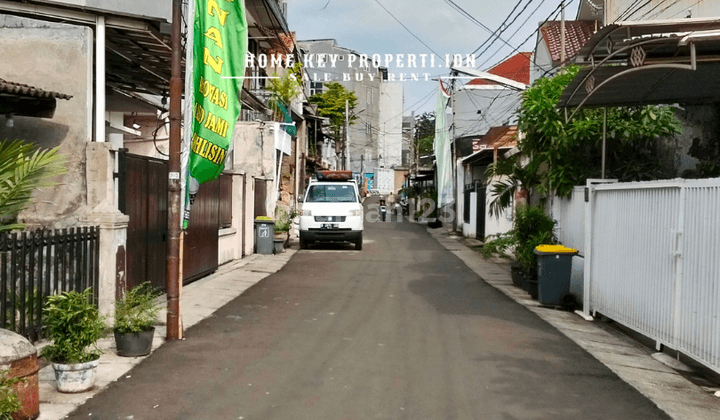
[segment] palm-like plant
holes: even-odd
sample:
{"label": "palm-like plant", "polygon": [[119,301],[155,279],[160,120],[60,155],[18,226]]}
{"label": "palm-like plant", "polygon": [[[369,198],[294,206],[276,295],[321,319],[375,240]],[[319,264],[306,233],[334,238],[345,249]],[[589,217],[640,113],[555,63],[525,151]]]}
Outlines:
{"label": "palm-like plant", "polygon": [[0,145],[0,232],[15,229],[23,229],[25,225],[15,221],[17,213],[25,209],[32,201],[31,193],[36,189],[56,185],[48,179],[65,172],[64,161],[57,148],[49,149],[42,149],[31,143],[20,140],[1,140]]}
{"label": "palm-like plant", "polygon": [[523,166],[520,160],[520,155],[515,155],[507,159],[498,161],[489,165],[486,170],[485,174],[486,178],[486,183],[491,189],[492,196],[494,197],[489,206],[491,214],[498,216],[505,209],[511,205],[515,192],[522,189],[525,193],[529,204],[533,188],[539,187],[540,182],[540,178],[536,160],[531,160],[527,165]]}

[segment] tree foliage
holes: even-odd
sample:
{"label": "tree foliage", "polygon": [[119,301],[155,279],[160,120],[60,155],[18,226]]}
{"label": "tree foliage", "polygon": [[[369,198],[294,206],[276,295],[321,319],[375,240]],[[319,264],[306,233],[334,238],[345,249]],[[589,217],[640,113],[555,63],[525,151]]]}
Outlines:
{"label": "tree foliage", "polygon": [[[523,93],[523,100],[519,112],[519,131],[524,134],[518,146],[524,156],[530,159],[530,164],[526,166],[524,175],[527,182],[520,182],[527,188],[535,188],[542,194],[566,197],[571,194],[573,186],[585,183],[586,178],[599,178],[601,174],[603,123],[604,114],[607,113],[606,134],[606,177],[624,181],[645,180],[672,177],[672,164],[661,153],[656,140],[660,137],[673,135],[681,132],[682,127],[672,108],[667,106],[613,107],[594,109],[582,108],[567,122],[564,112],[557,109],[558,99],[568,84],[579,71],[579,67],[572,65],[551,78],[541,78]],[[518,177],[518,169],[523,167],[517,158],[509,164],[497,164],[488,169],[488,174]],[[496,186],[500,193],[503,186]],[[495,205],[508,203],[504,201]]]}
{"label": "tree foliage", "polygon": [[427,112],[415,117],[415,123],[414,144],[419,156],[427,155],[433,153],[433,146],[435,135],[435,116],[434,112]]}
{"label": "tree foliage", "polygon": [[28,207],[32,202],[31,194],[36,189],[56,185],[48,179],[65,172],[64,159],[58,154],[57,149],[41,149],[31,143],[20,140],[1,140],[0,145],[0,231],[25,228],[24,224],[16,223],[17,213]]}
{"label": "tree foliage", "polygon": [[[318,111],[321,116],[329,119],[331,132],[336,140],[341,139],[344,125],[345,125],[345,102],[348,101],[349,110],[354,109],[357,105],[357,98],[354,92],[348,90],[338,82],[330,82],[325,85],[327,89],[324,92],[313,95],[309,98],[310,102],[318,105]],[[350,114],[348,119],[351,126],[358,117]]]}
{"label": "tree foliage", "polygon": [[[269,85],[265,88],[271,93],[270,103],[271,107],[277,112],[276,104],[280,103],[287,107],[293,99],[302,93],[302,87],[301,83],[302,79],[302,64],[298,62],[283,75],[276,79],[274,78],[269,79]],[[274,73],[273,77],[278,77],[278,75]]]}

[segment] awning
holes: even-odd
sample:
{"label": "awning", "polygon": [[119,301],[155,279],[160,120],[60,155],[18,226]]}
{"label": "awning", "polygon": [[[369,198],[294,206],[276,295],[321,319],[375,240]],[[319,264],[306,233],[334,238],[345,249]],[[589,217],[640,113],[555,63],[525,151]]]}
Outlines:
{"label": "awning", "polygon": [[580,52],[577,59],[578,64],[585,67],[574,77],[561,96],[557,107],[592,107],[673,103],[692,104],[716,103],[720,97],[720,22],[715,19],[687,19],[674,21],[625,22],[606,26],[596,33]]}
{"label": "awning", "polygon": [[481,138],[473,143],[473,148],[474,152],[461,160],[462,164],[489,164],[495,162],[495,150],[507,150],[511,149],[517,145],[517,126],[501,126],[499,127],[493,127]]}
{"label": "awning", "polygon": [[7,81],[0,78],[0,114],[8,114],[34,117],[51,118],[54,114],[57,99],[61,99],[70,100],[72,96],[53,91],[49,91],[23,84]]}
{"label": "awning", "polygon": [[[109,13],[101,13],[105,16],[106,36],[106,83],[111,88],[123,91],[165,96],[169,93],[170,67],[172,56],[170,37],[170,24],[164,20],[144,17],[131,17]],[[0,12],[35,19],[95,27],[99,13],[94,11],[68,5],[64,7],[60,5],[19,2],[0,1]]]}

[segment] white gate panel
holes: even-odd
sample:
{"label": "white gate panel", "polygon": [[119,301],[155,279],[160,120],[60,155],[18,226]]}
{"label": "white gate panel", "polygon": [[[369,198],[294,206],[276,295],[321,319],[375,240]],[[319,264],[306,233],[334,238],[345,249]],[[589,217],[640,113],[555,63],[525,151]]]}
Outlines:
{"label": "white gate panel", "polygon": [[590,196],[586,225],[585,298],[586,312],[599,312],[666,345],[683,352],[720,373],[720,179],[702,180],[680,180],[596,185],[588,184]]}
{"label": "white gate panel", "polygon": [[677,344],[680,350],[712,366],[720,367],[720,186],[707,186],[705,187],[688,187],[685,191],[685,221],[682,236],[682,278],[680,287],[681,303],[679,310],[679,335]]}
{"label": "white gate panel", "polygon": [[679,188],[669,188],[646,190],[627,189],[617,190],[601,190],[600,185],[597,189],[593,221],[593,236],[591,274],[591,296],[593,309],[629,326],[635,328],[656,339],[669,340],[672,329],[674,289],[673,233],[678,221]]}

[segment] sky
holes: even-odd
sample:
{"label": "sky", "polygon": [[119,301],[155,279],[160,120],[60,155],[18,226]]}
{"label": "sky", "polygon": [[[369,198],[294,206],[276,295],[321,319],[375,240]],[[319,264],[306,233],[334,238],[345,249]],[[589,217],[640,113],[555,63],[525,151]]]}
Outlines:
{"label": "sky", "polygon": [[[425,81],[427,73],[430,79],[449,75],[449,68],[444,67],[445,54],[470,54],[491,38],[492,32],[498,30],[509,15],[507,28],[499,38],[489,42],[475,53],[477,67],[481,70],[488,70],[512,53],[513,49],[520,47],[519,52],[531,52],[537,40],[535,33],[540,22],[546,20],[553,11],[558,10],[550,20],[560,19],[558,7],[562,0],[288,0],[288,22],[291,30],[296,32],[298,40],[334,38],[340,46],[366,54],[392,55],[393,61],[387,68],[399,78],[402,72],[408,80],[415,73],[419,81],[403,81],[405,116],[414,110],[416,115],[434,109],[438,87],[438,81]],[[416,67],[397,68],[393,65],[399,54],[416,54]],[[565,0],[566,7],[565,18],[572,21],[576,17],[579,0]],[[435,68],[430,67],[430,55],[437,54]],[[428,54],[424,67],[420,61],[420,54]],[[452,4],[463,10],[458,11]],[[509,23],[516,17],[515,23]]]}

